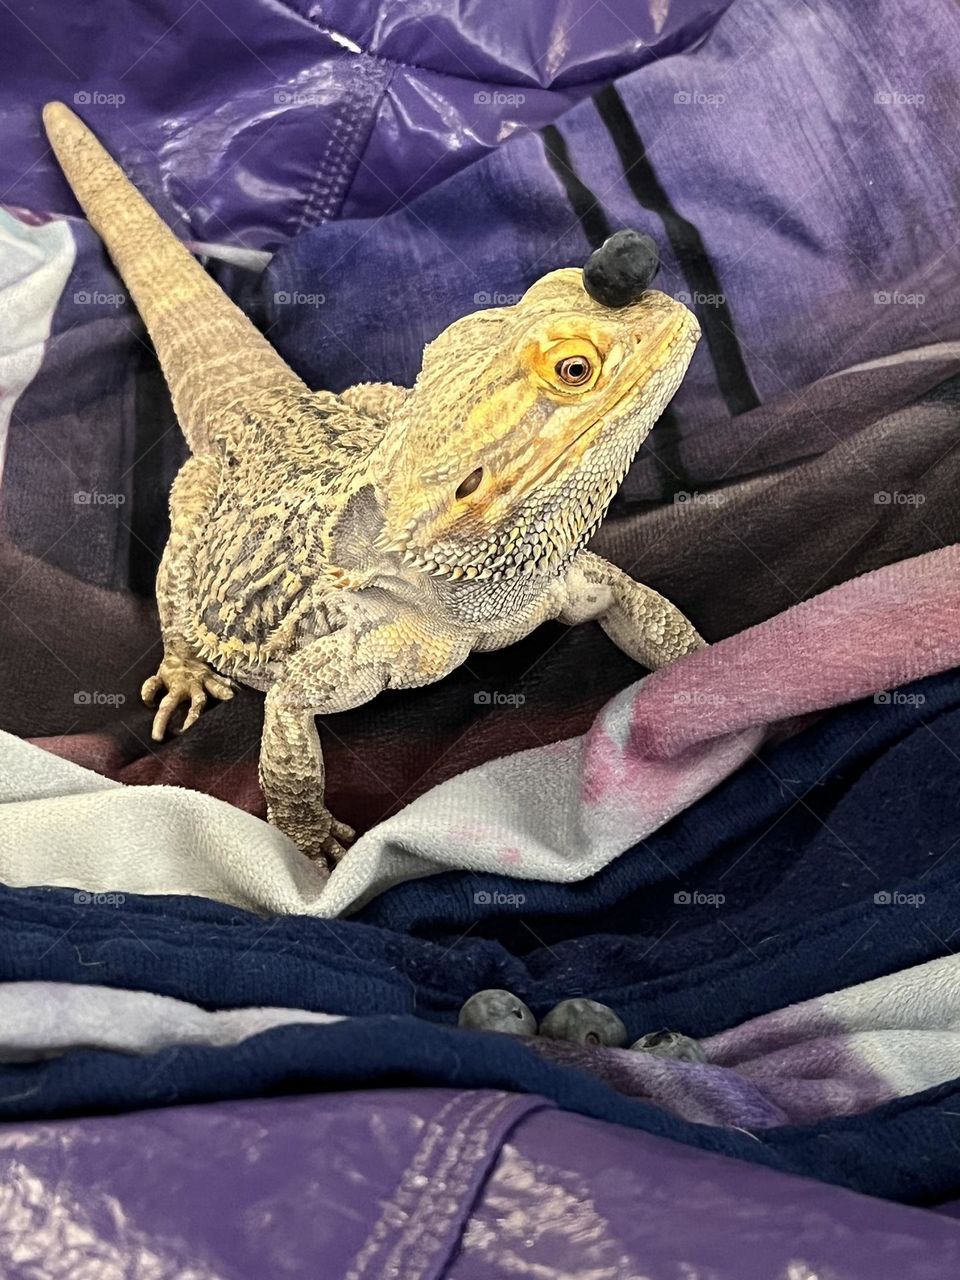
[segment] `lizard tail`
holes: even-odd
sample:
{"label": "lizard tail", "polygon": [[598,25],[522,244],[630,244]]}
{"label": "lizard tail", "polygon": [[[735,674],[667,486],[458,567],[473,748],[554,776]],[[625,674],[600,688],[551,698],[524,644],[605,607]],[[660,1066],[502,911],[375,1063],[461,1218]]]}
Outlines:
{"label": "lizard tail", "polygon": [[281,407],[308,390],[247,317],[233,304],[144,199],[82,121],[64,104],[52,101],[42,110],[47,135],[66,177],[95,230],[100,234],[146,325],[171,392],[174,408],[190,449],[195,453],[208,453],[243,435],[252,414],[275,418]]}

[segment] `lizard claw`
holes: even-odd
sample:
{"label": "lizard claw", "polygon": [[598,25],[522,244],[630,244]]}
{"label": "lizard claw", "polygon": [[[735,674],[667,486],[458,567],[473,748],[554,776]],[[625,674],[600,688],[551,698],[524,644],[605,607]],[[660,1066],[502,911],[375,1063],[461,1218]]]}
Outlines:
{"label": "lizard claw", "polygon": [[234,689],[231,682],[215,674],[204,662],[192,657],[184,658],[174,654],[165,654],[157,673],[145,681],[141,690],[141,699],[149,706],[153,705],[159,690],[166,690],[154,717],[151,735],[154,741],[162,741],[174,712],[181,703],[190,702],[180,733],[184,732],[196,722],[207,702],[207,694],[223,701],[234,697]]}
{"label": "lizard claw", "polygon": [[331,817],[330,826],[327,833],[304,847],[304,852],[307,857],[330,870],[332,870],[345,855],[356,834],[350,826]]}
{"label": "lizard claw", "polygon": [[315,865],[322,878],[326,878],[344,856],[355,835],[353,828],[335,818],[315,797],[287,792],[270,800],[268,791],[267,819],[296,845],[300,852]]}
{"label": "lizard claw", "polygon": [[348,827],[346,822],[338,822],[337,818],[330,818],[330,830],[307,853],[307,858],[324,863],[332,870],[343,857],[356,834],[352,827]]}

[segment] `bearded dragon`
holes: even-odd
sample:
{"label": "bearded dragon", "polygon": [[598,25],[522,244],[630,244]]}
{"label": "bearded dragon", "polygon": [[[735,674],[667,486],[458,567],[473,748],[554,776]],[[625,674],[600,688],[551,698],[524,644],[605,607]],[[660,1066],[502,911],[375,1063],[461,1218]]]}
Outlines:
{"label": "bearded dragon", "polygon": [[507,647],[550,618],[572,625],[595,619],[621,649],[646,668],[658,668],[704,643],[689,620],[662,596],[586,549],[637,450],[680,384],[699,336],[698,322],[684,305],[652,289],[627,306],[606,307],[586,294],[582,270],[568,267],[545,274],[515,305],[478,311],[456,321],[427,346],[415,386],[363,383],[338,394],[309,389],[166,226],[78,117],[60,102],[44,108],[45,128],[63,171],[133,297],[153,343],[191,454],[175,479],[170,498],[171,529],[156,579],[164,658],[141,692],[148,705],[162,692],[151,730],[161,741],[177,708],[188,703],[182,729],[194,725],[209,698],[230,699],[238,682],[266,693],[259,771],[269,819],[324,869],[339,860],[354,833],[325,806],[323,760],[314,717],[357,707],[386,689],[414,688],[440,680],[475,651]]}

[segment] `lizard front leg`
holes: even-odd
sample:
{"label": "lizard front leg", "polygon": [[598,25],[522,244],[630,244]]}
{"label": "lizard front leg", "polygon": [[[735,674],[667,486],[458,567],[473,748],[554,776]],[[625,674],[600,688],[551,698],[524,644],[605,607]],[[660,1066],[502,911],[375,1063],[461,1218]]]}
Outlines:
{"label": "lizard front leg", "polygon": [[564,583],[565,599],[560,621],[573,624],[593,619],[597,621],[617,646],[637,662],[650,669],[658,669],[706,643],[683,613],[656,591],[636,581],[616,566],[590,552],[583,552],[573,561]]}
{"label": "lizard front leg", "polygon": [[206,518],[216,499],[219,482],[219,464],[208,455],[189,458],[176,477],[171,493],[171,533],[164,551],[157,577],[157,599],[163,639],[164,655],[156,675],[146,679],[140,695],[147,705],[152,705],[161,689],[166,690],[153,719],[152,739],[162,741],[172,715],[181,703],[190,703],[181,732],[192,727],[206,704],[207,695],[223,700],[233,697],[233,687],[229,681],[217,675],[198,656],[186,638],[191,607],[192,572],[198,545],[207,523]]}
{"label": "lizard front leg", "polygon": [[468,640],[437,628],[436,623],[406,607],[391,615],[372,620],[361,612],[338,631],[317,640],[297,652],[267,694],[260,760],[260,778],[270,821],[293,840],[306,856],[333,865],[342,857],[354,831],[333,817],[324,802],[324,765],[314,717],[361,706],[386,688],[408,688],[435,682],[462,662],[469,652]]}
{"label": "lizard front leg", "polygon": [[296,843],[305,856],[333,866],[343,855],[354,834],[350,827],[334,818],[324,804],[324,762],[312,707],[301,705],[295,691],[283,684],[278,684],[267,693],[259,766],[260,784],[267,802],[268,820]]}

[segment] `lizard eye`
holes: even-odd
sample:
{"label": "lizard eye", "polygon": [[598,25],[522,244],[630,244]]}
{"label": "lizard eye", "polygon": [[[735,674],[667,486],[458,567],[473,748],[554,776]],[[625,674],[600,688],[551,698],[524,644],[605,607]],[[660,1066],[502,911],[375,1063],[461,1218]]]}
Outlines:
{"label": "lizard eye", "polygon": [[582,385],[590,379],[592,372],[592,366],[590,361],[586,356],[574,355],[559,361],[555,367],[558,376],[566,385],[577,386]]}
{"label": "lizard eye", "polygon": [[456,498],[459,500],[467,497],[476,491],[482,481],[484,472],[482,466],[471,472],[461,483],[456,491]]}
{"label": "lizard eye", "polygon": [[553,336],[560,327],[559,323],[542,336],[534,339],[520,353],[521,363],[529,368],[539,388],[568,403],[594,388],[601,378],[604,360],[601,350],[592,339],[576,331],[569,336]]}

